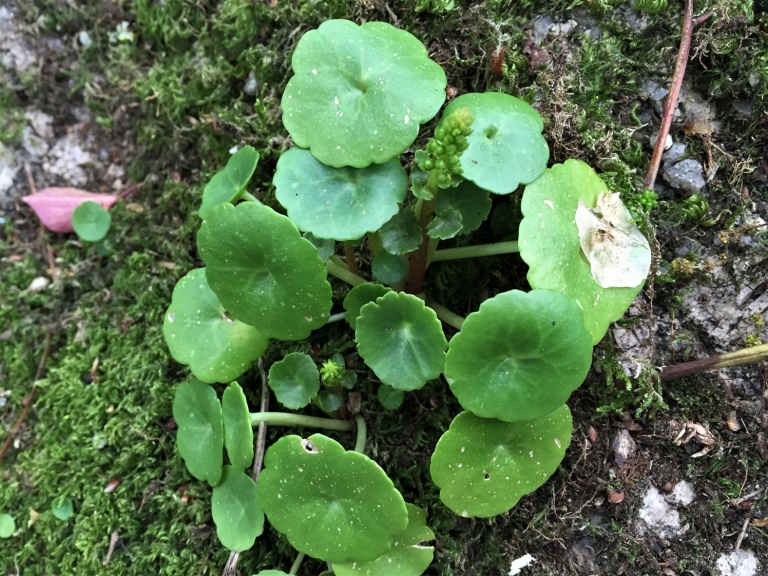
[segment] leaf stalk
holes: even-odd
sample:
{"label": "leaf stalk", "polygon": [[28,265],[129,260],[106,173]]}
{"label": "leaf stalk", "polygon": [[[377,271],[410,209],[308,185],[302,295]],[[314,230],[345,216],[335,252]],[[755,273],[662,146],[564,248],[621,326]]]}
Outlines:
{"label": "leaf stalk", "polygon": [[317,428],[340,431],[352,431],[355,425],[350,421],[310,416],[280,412],[256,412],[250,414],[250,422],[252,427],[257,426],[260,422],[265,422],[269,425],[278,426],[296,426]]}

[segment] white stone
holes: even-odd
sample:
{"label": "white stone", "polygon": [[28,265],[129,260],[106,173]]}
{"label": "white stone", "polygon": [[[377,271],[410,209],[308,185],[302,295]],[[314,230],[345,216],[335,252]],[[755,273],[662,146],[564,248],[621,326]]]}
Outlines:
{"label": "white stone", "polygon": [[509,576],[514,576],[519,575],[523,568],[524,568],[535,562],[535,558],[529,554],[525,554],[525,555],[517,559],[513,560],[512,564],[510,569]]}
{"label": "white stone", "polygon": [[758,561],[753,551],[740,549],[733,552],[727,555],[723,554],[718,559],[716,565],[717,572],[719,576],[756,576],[758,573]]}

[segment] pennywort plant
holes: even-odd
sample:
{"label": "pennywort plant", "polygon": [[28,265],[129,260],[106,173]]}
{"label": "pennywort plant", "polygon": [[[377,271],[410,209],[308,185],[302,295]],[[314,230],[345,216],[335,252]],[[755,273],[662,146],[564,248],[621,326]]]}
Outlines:
{"label": "pennywort plant", "polygon": [[[283,121],[295,144],[279,158],[273,182],[284,216],[245,191],[259,154],[247,145],[204,188],[198,246],[205,268],[192,270],[178,282],[163,325],[164,335],[174,359],[188,365],[195,379],[178,387],[173,408],[178,427],[178,448],[191,474],[213,486],[212,513],[221,543],[233,550],[247,550],[262,532],[265,517],[300,552],[333,564],[334,574],[422,574],[433,558],[425,511],[407,503],[381,468],[365,455],[366,424],[359,412],[350,419],[343,402],[358,379],[339,356],[319,366],[307,354],[292,352],[269,368],[268,385],[284,408],[295,412],[313,405],[325,418],[293,412],[251,412],[237,380],[264,353],[270,339],[298,341],[330,321],[345,319],[353,331],[359,355],[381,382],[376,396],[385,408],[396,409],[410,392],[443,375],[463,408],[434,448],[429,471],[445,505],[463,517],[487,517],[506,512],[555,472],[569,445],[573,423],[566,401],[587,376],[594,346],[637,296],[650,266],[650,250],[625,207],[588,165],[573,159],[546,169],[549,155],[540,115],[524,101],[502,93],[464,94],[445,107],[432,137],[406,169],[399,156],[413,145],[421,126],[439,113],[445,99],[446,77],[416,38],[387,24],[330,20],[301,37],[292,59],[293,75],[282,97]],[[449,311],[422,291],[426,267],[447,260],[518,252],[529,267],[530,293],[514,290],[491,297],[465,319]],[[522,185],[522,220],[517,241],[440,250],[438,242],[474,232],[489,217],[492,195],[516,194]],[[354,451],[322,434],[285,436],[268,449],[257,484],[248,473],[254,457],[252,428],[260,423],[358,432]],[[333,311],[329,275],[351,284],[341,310]],[[356,254],[370,247],[373,257],[370,272],[358,268]],[[220,401],[210,383],[229,384]],[[443,323],[459,331],[448,342]]]}

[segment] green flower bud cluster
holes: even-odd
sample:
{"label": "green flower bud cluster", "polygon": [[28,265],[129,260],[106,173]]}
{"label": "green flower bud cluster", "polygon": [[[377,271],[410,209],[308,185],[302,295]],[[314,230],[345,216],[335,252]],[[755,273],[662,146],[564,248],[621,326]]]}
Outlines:
{"label": "green flower bud cluster", "polygon": [[446,188],[450,186],[455,177],[461,175],[460,156],[468,147],[467,136],[471,135],[472,114],[469,108],[464,107],[457,110],[442,120],[435,131],[434,137],[429,140],[426,149],[426,154],[417,155],[417,162],[422,170],[432,173],[440,188]]}
{"label": "green flower bud cluster", "polygon": [[659,12],[663,10],[667,7],[667,0],[635,0],[634,8],[640,11],[651,14]]}
{"label": "green flower bud cluster", "polygon": [[334,384],[336,381],[340,380],[346,370],[345,370],[344,366],[331,359],[322,364],[320,371],[322,382],[327,386]]}
{"label": "green flower bud cluster", "polygon": [[646,190],[642,193],[637,195],[637,203],[647,212],[649,212],[658,205],[658,195],[654,191],[650,190]]}

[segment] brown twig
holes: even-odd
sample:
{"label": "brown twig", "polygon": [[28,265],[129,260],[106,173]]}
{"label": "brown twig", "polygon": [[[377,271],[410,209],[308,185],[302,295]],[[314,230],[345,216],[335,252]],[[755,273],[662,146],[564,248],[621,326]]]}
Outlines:
{"label": "brown twig", "polygon": [[666,102],[662,117],[662,121],[649,167],[644,179],[644,184],[647,189],[653,189],[658,172],[666,141],[677,104],[688,58],[689,57],[693,26],[693,0],[685,0],[685,11],[680,45],[669,93]]}
{"label": "brown twig", "polygon": [[[267,426],[266,422],[260,422],[257,436],[255,453],[252,471],[253,482],[257,482],[263,463],[265,451]],[[260,412],[267,412],[269,408],[269,391],[267,387],[267,379],[263,364],[262,358],[258,359],[258,366],[262,382]],[[239,558],[239,552],[232,551],[223,571],[222,576],[235,576],[237,565]]]}
{"label": "brown twig", "polygon": [[348,242],[344,242],[345,258],[346,263],[347,267],[354,275],[359,273],[354,246]]}
{"label": "brown twig", "polygon": [[139,183],[130,187],[118,195],[118,199],[123,199],[137,189],[141,187],[143,183]]}
{"label": "brown twig", "polygon": [[423,240],[418,249],[410,254],[410,258],[407,287],[406,291],[411,294],[421,294],[428,260],[430,238],[427,234],[427,226],[434,213],[435,200],[423,201],[419,217],[419,224],[421,228],[423,236]]}
{"label": "brown twig", "polygon": [[9,434],[0,450],[0,464],[6,453],[14,438],[20,429],[34,400],[38,382],[42,376],[46,362],[50,352],[51,332],[47,331],[43,354],[40,361],[33,385],[29,394],[23,402],[24,406],[20,415]]}
{"label": "brown twig", "polygon": [[716,370],[727,367],[768,360],[768,344],[763,344],[728,353],[694,361],[671,366],[665,366],[660,369],[660,381],[667,381],[703,372]]}

